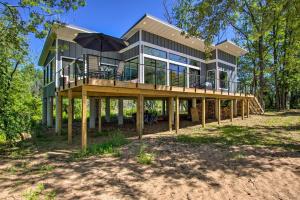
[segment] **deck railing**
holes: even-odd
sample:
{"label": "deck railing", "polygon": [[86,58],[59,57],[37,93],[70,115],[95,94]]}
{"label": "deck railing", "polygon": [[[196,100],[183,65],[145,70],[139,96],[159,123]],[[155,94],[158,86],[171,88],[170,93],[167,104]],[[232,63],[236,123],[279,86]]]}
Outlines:
{"label": "deck railing", "polygon": [[[63,89],[68,88],[73,84],[77,86],[79,80],[82,80],[84,84],[89,82],[90,78],[118,81],[125,81],[137,84],[138,88],[138,83],[153,84],[155,87],[159,85],[164,85],[188,88],[202,89],[206,91],[221,92],[221,94],[228,94],[232,93],[236,94],[245,95],[251,94],[252,88],[247,84],[230,80],[210,79],[205,76],[197,75],[199,74],[189,73],[185,70],[176,70],[164,68],[155,64],[150,65],[142,64],[131,61],[124,61],[117,59],[94,55],[86,54],[83,57],[75,59],[74,61],[67,65],[57,72],[57,76],[59,77],[59,88]],[[144,73],[142,79],[139,75],[142,68]]]}

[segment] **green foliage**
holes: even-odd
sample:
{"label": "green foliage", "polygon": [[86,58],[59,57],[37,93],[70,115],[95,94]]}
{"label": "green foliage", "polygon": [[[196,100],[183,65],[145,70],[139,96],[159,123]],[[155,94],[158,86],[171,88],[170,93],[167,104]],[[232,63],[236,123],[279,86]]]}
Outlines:
{"label": "green foliage", "polygon": [[155,155],[152,153],[150,153],[146,152],[146,146],[145,144],[141,144],[139,148],[139,152],[137,156],[137,162],[141,164],[148,165],[152,164],[153,160],[155,159]]}
{"label": "green foliage", "polygon": [[86,157],[96,155],[112,155],[117,157],[121,155],[121,153],[119,149],[122,146],[128,143],[128,141],[125,137],[124,135],[119,132],[116,132],[110,136],[107,140],[99,144],[94,144],[90,146],[85,150],[82,150],[74,154],[73,157],[75,159],[85,158]]}
{"label": "green foliage", "polygon": [[[30,133],[33,126],[40,122],[41,118],[41,89],[42,71],[34,67],[28,55],[28,42],[27,38],[29,34],[33,34],[39,38],[44,37],[52,26],[53,22],[56,22],[55,18],[59,14],[61,14],[85,5],[85,0],[75,0],[71,1],[63,0],[53,0],[49,1],[35,0],[21,0],[10,2],[0,0],[0,90],[0,129],[1,141],[5,140],[11,143],[19,139],[23,139],[23,133]],[[56,23],[54,26],[58,26]]]}
{"label": "green foliage", "polygon": [[[279,137],[277,133],[273,133],[269,132],[269,134],[263,134],[255,130],[255,128],[229,125],[225,126],[219,128],[217,133],[209,134],[197,134],[189,135],[191,134],[179,135],[177,137],[177,141],[182,143],[197,144],[208,144],[227,145],[231,146],[240,145],[264,146],[274,147],[278,147],[295,150],[299,150],[299,146],[294,144],[297,142],[288,137],[284,136]],[[267,121],[266,124],[270,127],[275,124],[277,119],[272,119],[271,121]]]}
{"label": "green foliage", "polygon": [[[236,0],[221,1],[217,0],[179,0],[173,7],[173,16],[175,24],[182,29],[186,36],[195,36],[204,39],[206,44],[213,43],[229,26],[235,32],[235,36],[234,40],[241,46],[250,52],[239,60],[239,76],[241,81],[252,85],[252,92],[256,94],[263,106],[266,101],[268,107],[275,107],[278,109],[284,109],[289,108],[290,98],[292,103],[291,107],[296,107],[298,103],[297,99],[300,93],[300,61],[299,57],[300,47],[300,24],[299,1],[295,0],[283,0],[277,1],[273,0],[269,1],[255,0],[246,1]],[[207,48],[207,53],[212,49]]]}
{"label": "green foliage", "polygon": [[54,200],[56,196],[56,195],[55,191],[51,191],[45,192],[45,187],[43,183],[38,183],[36,187],[33,189],[28,190],[28,191],[23,195],[26,200],[39,200],[39,199]]}

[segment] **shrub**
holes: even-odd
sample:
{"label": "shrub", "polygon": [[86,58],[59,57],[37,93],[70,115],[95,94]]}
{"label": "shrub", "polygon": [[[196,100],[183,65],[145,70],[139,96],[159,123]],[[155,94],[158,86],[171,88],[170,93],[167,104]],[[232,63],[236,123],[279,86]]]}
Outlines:
{"label": "shrub", "polygon": [[143,144],[142,143],[139,149],[139,152],[137,156],[137,162],[141,164],[148,165],[152,164],[153,161],[155,157],[156,156],[152,153],[147,153],[145,150],[146,146]]}

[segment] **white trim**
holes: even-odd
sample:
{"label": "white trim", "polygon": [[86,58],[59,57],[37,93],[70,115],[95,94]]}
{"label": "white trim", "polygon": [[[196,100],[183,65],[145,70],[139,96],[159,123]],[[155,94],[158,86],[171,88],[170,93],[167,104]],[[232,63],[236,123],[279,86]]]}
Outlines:
{"label": "white trim", "polygon": [[[144,83],[144,54],[142,50],[143,50],[142,44],[143,43],[139,42],[139,68],[138,73],[139,71],[138,78],[139,83]],[[137,30],[139,31],[139,41],[142,41],[142,31],[141,29]]]}

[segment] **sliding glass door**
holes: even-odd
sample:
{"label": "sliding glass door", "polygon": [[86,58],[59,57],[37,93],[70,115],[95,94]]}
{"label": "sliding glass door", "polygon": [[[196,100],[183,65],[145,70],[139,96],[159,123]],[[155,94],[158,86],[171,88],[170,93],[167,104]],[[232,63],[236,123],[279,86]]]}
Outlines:
{"label": "sliding glass door", "polygon": [[169,68],[170,66],[170,85],[172,86],[185,87],[186,85],[186,76],[185,78],[186,72],[186,68],[183,66],[178,65],[170,63]]}
{"label": "sliding glass door", "polygon": [[162,61],[157,60],[148,58],[145,58],[144,61],[144,69],[145,83],[148,84],[166,85],[166,75],[167,63]]}

